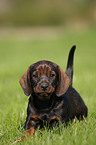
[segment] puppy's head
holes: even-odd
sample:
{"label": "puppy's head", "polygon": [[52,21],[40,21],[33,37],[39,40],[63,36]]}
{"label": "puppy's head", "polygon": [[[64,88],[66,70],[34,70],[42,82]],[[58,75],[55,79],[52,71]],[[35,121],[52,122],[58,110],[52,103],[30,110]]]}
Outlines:
{"label": "puppy's head", "polygon": [[58,97],[64,94],[68,88],[70,84],[70,80],[67,75],[63,72],[59,66],[54,63],[49,61],[43,61],[45,60],[41,61],[40,61],[30,66],[23,76],[21,77],[20,82],[21,85],[23,89],[25,94],[28,96],[33,93],[35,93],[35,94],[39,99],[46,100],[50,99],[50,98],[54,92]]}

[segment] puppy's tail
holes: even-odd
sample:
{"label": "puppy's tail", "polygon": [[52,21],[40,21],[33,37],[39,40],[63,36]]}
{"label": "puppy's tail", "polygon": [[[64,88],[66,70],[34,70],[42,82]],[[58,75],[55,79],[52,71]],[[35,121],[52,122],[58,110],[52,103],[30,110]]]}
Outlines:
{"label": "puppy's tail", "polygon": [[68,77],[69,77],[71,81],[71,85],[72,85],[73,75],[73,67],[74,53],[76,48],[75,44],[71,49],[69,53],[67,65],[66,70],[66,72],[65,72]]}

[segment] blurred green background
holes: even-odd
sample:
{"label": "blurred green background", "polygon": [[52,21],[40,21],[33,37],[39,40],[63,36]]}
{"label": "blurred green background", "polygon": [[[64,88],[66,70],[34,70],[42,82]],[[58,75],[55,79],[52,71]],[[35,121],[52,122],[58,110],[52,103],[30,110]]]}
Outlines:
{"label": "blurred green background", "polygon": [[[96,70],[96,0],[58,0],[60,1],[52,0],[14,0],[16,1],[10,0],[0,0],[0,96],[0,100],[1,106],[5,104],[8,105],[8,102],[4,101],[10,99],[10,95],[13,96],[16,92],[20,92],[21,89],[18,82],[23,73],[25,72],[29,65],[37,61],[44,59],[50,60],[56,63],[61,66],[63,70],[65,70],[69,49],[75,44],[77,47],[75,59],[76,59],[75,64],[75,68],[76,76],[74,73],[74,86],[83,92],[85,86],[85,93],[86,95],[87,90],[89,91],[88,97],[92,94],[92,89],[94,90],[95,81],[96,75],[95,76]],[[89,106],[88,98],[84,95],[85,99],[86,99]],[[75,82],[77,74],[78,81]],[[84,85],[83,82],[84,81],[86,85]],[[92,85],[90,88],[90,83]],[[11,101],[13,99],[11,96]]]}
{"label": "blurred green background", "polygon": [[[0,0],[0,96],[0,100],[1,106],[5,104],[5,109],[10,101],[10,95],[15,97],[16,91],[20,93],[19,79],[26,70],[28,66],[37,61],[44,59],[50,60],[56,63],[61,66],[63,70],[65,70],[67,61],[68,52],[72,45],[76,45],[77,47],[75,58],[75,64],[74,83],[73,85],[82,92],[86,94],[88,90],[90,92],[86,95],[90,96],[92,93],[92,89],[95,90],[94,85],[95,85],[96,77],[95,72],[96,74],[96,0],[58,0],[60,1],[52,0],[14,0],[16,1],[10,0]],[[90,106],[88,99],[85,94],[84,96],[86,100],[86,103]],[[11,101],[15,98],[11,97]],[[93,98],[93,103],[96,102]],[[92,85],[90,88],[90,83]],[[5,103],[5,99],[7,100]],[[14,100],[12,103],[14,104]]]}
{"label": "blurred green background", "polygon": [[[96,87],[95,89],[96,83],[96,0],[38,0],[0,0],[0,144],[11,144],[21,136],[26,115],[27,104],[28,102],[28,97],[25,96],[19,83],[20,78],[31,64],[35,62],[40,60],[45,59],[52,61],[58,64],[65,71],[67,61],[67,57],[70,49],[72,45],[76,45],[77,47],[75,54],[74,63],[74,74],[73,85],[80,94],[88,107],[88,117],[84,128],[84,122],[82,125],[79,133],[78,127],[76,128],[74,124],[72,128],[70,126],[69,136],[68,137],[66,132],[62,134],[63,138],[58,137],[53,134],[54,139],[54,143],[64,144],[64,140],[66,144],[95,144],[96,142]],[[49,137],[47,144],[53,145],[51,137]],[[76,135],[74,133],[74,128],[77,129],[78,131]],[[44,144],[42,138],[41,140],[41,144]],[[70,133],[71,129],[73,133]],[[45,140],[47,142],[47,136]]]}

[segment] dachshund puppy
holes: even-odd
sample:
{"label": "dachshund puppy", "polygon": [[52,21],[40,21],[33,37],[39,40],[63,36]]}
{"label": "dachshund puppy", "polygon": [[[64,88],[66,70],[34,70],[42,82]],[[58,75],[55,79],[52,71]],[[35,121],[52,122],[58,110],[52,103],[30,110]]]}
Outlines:
{"label": "dachshund puppy", "polygon": [[73,64],[74,52],[76,47],[74,46],[73,45],[69,54],[67,66],[65,74],[63,71],[58,65],[52,62],[44,60],[36,62],[37,63],[32,64],[20,79],[20,83],[22,87],[25,94],[25,95],[30,96],[27,111],[27,116],[24,128],[28,136],[32,135],[33,136],[35,130],[38,126],[43,129],[44,125],[46,125],[50,128],[51,128],[57,123],[60,121],[66,124],[67,125],[69,121],[76,117],[79,119],[83,119],[83,116],[87,117],[87,108],[78,92],[72,87],[73,71]]}

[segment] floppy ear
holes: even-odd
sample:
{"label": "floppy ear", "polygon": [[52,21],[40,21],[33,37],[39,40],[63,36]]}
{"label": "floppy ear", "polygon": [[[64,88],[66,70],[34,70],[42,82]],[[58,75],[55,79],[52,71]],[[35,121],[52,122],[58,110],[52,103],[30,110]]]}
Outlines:
{"label": "floppy ear", "polygon": [[22,87],[24,92],[26,96],[29,96],[30,95],[32,91],[30,81],[30,66],[28,69],[21,78],[19,82],[20,82],[21,87]]}
{"label": "floppy ear", "polygon": [[63,71],[60,67],[58,67],[59,71],[59,80],[58,85],[56,91],[56,95],[59,97],[63,95],[67,90],[69,87],[71,83],[70,79],[69,78]]}

